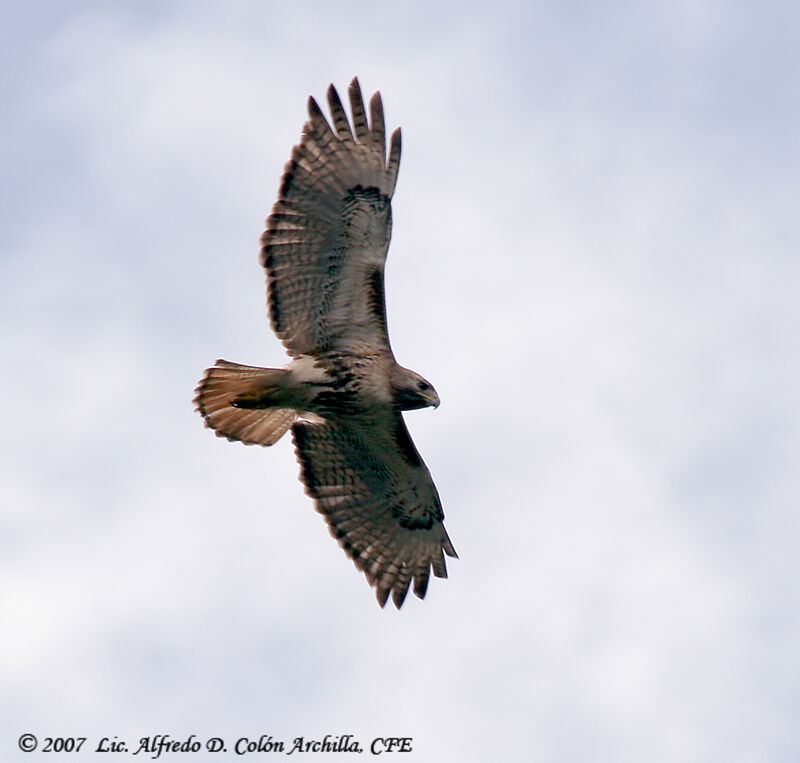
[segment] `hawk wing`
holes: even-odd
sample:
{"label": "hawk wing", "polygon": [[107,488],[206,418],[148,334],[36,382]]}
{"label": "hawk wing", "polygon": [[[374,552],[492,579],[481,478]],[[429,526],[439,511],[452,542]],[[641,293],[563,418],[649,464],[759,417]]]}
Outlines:
{"label": "hawk wing", "polygon": [[309,119],[285,169],[278,196],[263,235],[261,261],[267,272],[269,311],[272,327],[292,356],[317,354],[333,350],[356,351],[389,351],[384,300],[383,271],[391,233],[391,199],[395,187],[401,152],[400,128],[392,134],[388,162],[386,156],[384,116],[379,92],[370,100],[370,119],[367,118],[358,80],[354,78],[349,87],[354,134],[334,85],[327,91],[333,126],[328,123],[313,97],[308,100]]}
{"label": "hawk wing", "polygon": [[390,592],[396,607],[401,607],[413,577],[415,595],[424,599],[431,569],[436,577],[447,577],[444,555],[457,556],[443,525],[444,516],[436,488],[410,437],[400,412],[388,411],[378,421],[371,419],[368,427],[359,422],[297,421],[292,428],[302,479],[319,512],[325,516],[331,533],[375,588],[379,604],[384,607]]}

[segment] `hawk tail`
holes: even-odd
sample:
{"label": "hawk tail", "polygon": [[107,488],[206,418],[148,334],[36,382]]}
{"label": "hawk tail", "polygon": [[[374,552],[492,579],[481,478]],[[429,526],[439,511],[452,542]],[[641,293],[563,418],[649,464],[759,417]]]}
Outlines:
{"label": "hawk tail", "polygon": [[207,369],[195,391],[194,403],[205,422],[219,436],[246,444],[273,445],[290,427],[298,415],[292,408],[280,407],[280,403],[285,401],[285,392],[290,372],[283,369],[269,369],[243,365],[218,359],[214,367]]}

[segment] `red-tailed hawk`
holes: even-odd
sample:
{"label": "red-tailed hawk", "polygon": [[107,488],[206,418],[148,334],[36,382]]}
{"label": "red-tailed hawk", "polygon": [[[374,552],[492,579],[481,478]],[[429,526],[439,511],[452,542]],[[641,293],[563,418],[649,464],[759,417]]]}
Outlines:
{"label": "red-tailed hawk", "polygon": [[207,424],[220,436],[248,444],[272,445],[291,428],[304,485],[335,538],[374,587],[381,607],[391,593],[396,608],[402,605],[412,580],[415,595],[425,597],[431,568],[435,576],[447,577],[444,555],[457,556],[442,523],[444,516],[437,490],[405,426],[402,411],[440,405],[432,384],[396,362],[389,343],[384,297],[384,266],[392,230],[391,199],[395,188],[401,152],[400,128],[392,134],[387,161],[383,109],[379,92],[372,96],[368,119],[357,78],[349,86],[353,129],[333,84],[328,91],[332,128],[312,96],[300,144],[294,147],[262,239],[261,262],[267,272],[270,324],[293,359],[281,369],[264,369],[219,360],[206,373],[196,389],[195,405]]}

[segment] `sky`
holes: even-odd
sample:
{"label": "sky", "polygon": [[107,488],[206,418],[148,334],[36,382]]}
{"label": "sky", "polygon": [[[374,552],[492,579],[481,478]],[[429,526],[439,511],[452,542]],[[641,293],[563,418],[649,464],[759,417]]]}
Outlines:
{"label": "sky", "polygon": [[[456,3],[94,2],[6,4],[0,14],[0,163],[0,337],[7,368],[0,381],[5,416],[0,441],[0,745],[3,760],[47,760],[46,737],[86,737],[77,759],[93,759],[103,737],[128,745],[127,760],[143,737],[253,739],[266,735],[285,743],[353,734],[365,751],[335,759],[366,759],[373,738],[411,737],[412,761],[775,762],[800,758],[800,585],[796,561],[800,532],[800,322],[798,315],[800,208],[800,9],[790,2],[536,2]],[[258,241],[311,93],[321,101],[331,81],[342,91],[356,74],[365,93],[382,90],[388,128],[403,125],[403,146],[386,288],[390,332],[397,360],[431,380],[443,401],[440,409],[406,413],[406,422],[437,483],[458,560],[449,560],[450,579],[432,581],[426,599],[383,609],[303,493],[289,437],[267,450],[215,439],[192,408],[193,387],[216,358],[274,367],[286,357],[268,325]],[[38,752],[20,752],[22,734],[37,736]],[[186,759],[224,759],[202,751]]]}

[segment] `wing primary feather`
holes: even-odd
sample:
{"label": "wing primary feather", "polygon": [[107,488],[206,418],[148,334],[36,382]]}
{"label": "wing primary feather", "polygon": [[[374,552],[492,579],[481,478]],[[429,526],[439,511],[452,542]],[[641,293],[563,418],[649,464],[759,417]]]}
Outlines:
{"label": "wing primary feather", "polygon": [[376,596],[379,604],[382,609],[385,606],[391,589],[387,588],[376,587]]}
{"label": "wing primary feather", "polygon": [[392,597],[395,608],[400,609],[406,598],[411,579],[408,574],[403,575],[401,572],[392,590]]}
{"label": "wing primary feather", "polygon": [[[314,97],[310,96],[307,105],[310,121],[319,128],[327,128],[330,132],[330,126],[325,116]],[[308,132],[308,126],[306,126],[306,132]]]}
{"label": "wing primary feather", "polygon": [[392,134],[391,138],[389,159],[387,165],[387,174],[389,178],[389,187],[390,185],[389,196],[393,193],[396,183],[400,160],[401,152],[401,128],[398,127]]}
{"label": "wing primary feather", "polygon": [[370,133],[361,90],[356,76],[351,82],[348,89],[350,98],[354,129],[359,142],[363,144],[369,140]]}
{"label": "wing primary feather", "polygon": [[428,562],[419,563],[414,575],[414,593],[419,599],[424,599],[428,587],[430,566]]}
{"label": "wing primary feather", "polygon": [[338,93],[334,85],[332,83],[328,89],[327,96],[333,122],[338,138],[344,141],[354,141],[353,135],[351,130],[347,116]]}
{"label": "wing primary feather", "polygon": [[386,162],[385,127],[384,116],[381,97],[379,92],[375,92],[370,101],[371,132],[373,145],[376,147],[381,159],[381,163],[385,168]]}
{"label": "wing primary feather", "polygon": [[433,556],[431,563],[433,568],[433,572],[436,577],[442,578],[446,578],[448,577],[445,559],[441,549],[438,549],[438,556]]}

